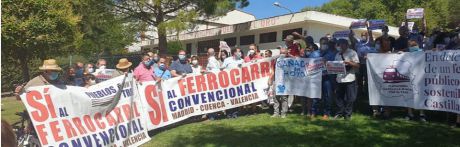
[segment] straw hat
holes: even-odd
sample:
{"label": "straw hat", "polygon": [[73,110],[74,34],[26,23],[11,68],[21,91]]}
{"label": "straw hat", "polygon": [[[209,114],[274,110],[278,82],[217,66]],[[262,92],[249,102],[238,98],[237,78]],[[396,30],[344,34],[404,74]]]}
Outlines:
{"label": "straw hat", "polygon": [[123,58],[122,59],[121,58],[116,66],[116,68],[120,69],[124,69],[128,68],[133,64],[127,60],[129,59]]}
{"label": "straw hat", "polygon": [[57,64],[55,59],[48,59],[50,60],[45,60],[43,61],[43,65],[40,67],[38,68],[41,70],[53,70],[60,71],[62,70]]}

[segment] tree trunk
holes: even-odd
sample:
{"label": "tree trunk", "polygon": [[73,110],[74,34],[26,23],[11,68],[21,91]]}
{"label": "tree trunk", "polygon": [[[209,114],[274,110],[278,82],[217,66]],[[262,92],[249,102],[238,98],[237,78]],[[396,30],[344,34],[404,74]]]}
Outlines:
{"label": "tree trunk", "polygon": [[158,39],[159,41],[158,46],[160,55],[166,55],[167,53],[167,37],[165,31],[163,30],[164,31],[159,31],[158,34]]}
{"label": "tree trunk", "polygon": [[20,49],[20,51],[18,55],[18,56],[20,63],[19,63],[21,67],[23,78],[25,82],[29,81],[30,79],[29,70],[27,57],[28,59],[27,52],[23,50],[25,49]]}

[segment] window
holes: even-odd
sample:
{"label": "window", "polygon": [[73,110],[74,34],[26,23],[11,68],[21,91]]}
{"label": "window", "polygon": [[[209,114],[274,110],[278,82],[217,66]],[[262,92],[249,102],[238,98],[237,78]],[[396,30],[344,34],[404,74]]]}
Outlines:
{"label": "window", "polygon": [[193,44],[189,43],[187,44],[186,45],[186,54],[191,56],[192,52],[192,45]]}
{"label": "window", "polygon": [[212,40],[202,41],[198,42],[198,46],[197,51],[198,49],[198,55],[203,54],[207,54],[207,49],[210,48],[214,48],[214,49],[217,53],[219,50],[220,40],[218,39],[214,39],[216,40]]}
{"label": "window", "polygon": [[231,37],[233,38],[225,38],[224,41],[226,42],[229,47],[234,47],[236,44],[236,37]]}
{"label": "window", "polygon": [[260,34],[259,39],[259,43],[265,43],[276,42],[277,32],[271,32],[267,33],[264,33]]}
{"label": "window", "polygon": [[[287,35],[292,35],[293,32],[299,32],[297,33],[302,34],[302,28],[295,28],[297,29],[283,30],[282,35],[282,39],[284,40],[285,39]],[[301,39],[299,38],[294,36],[294,39]]]}
{"label": "window", "polygon": [[252,35],[247,35],[249,36],[241,36],[240,39],[240,45],[246,45],[253,44],[254,42],[254,37],[256,36]]}

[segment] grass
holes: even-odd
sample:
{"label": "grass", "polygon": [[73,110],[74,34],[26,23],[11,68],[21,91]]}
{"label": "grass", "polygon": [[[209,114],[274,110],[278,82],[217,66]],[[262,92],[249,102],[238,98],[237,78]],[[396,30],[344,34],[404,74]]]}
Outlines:
{"label": "grass", "polygon": [[1,112],[1,118],[5,120],[9,123],[12,124],[15,122],[19,121],[20,117],[14,114],[17,112],[21,112],[26,109],[25,108],[25,107],[21,101],[15,100],[17,99],[13,96],[14,97],[9,97],[1,98],[1,102],[2,106],[1,107],[2,111]]}
{"label": "grass", "polygon": [[[410,121],[406,121],[400,118],[389,120],[379,120],[373,119],[366,113],[370,111],[366,107],[366,102],[363,100],[350,121],[338,120],[322,120],[318,118],[314,120],[307,119],[303,116],[298,115],[298,113],[290,114],[285,119],[277,118],[271,118],[268,113],[247,116],[243,116],[236,119],[225,119],[213,121],[207,121],[187,124],[169,128],[159,132],[153,136],[151,141],[143,145],[143,147],[172,146],[188,146],[192,147],[213,146],[231,147],[238,146],[342,146],[377,146],[390,147],[401,146],[460,146],[460,128],[452,128],[445,123],[439,121],[444,113],[438,112],[429,112],[428,117],[439,120],[437,121],[426,123]],[[25,108],[20,101],[16,101],[14,97],[1,98],[2,108],[2,118],[11,123],[20,119],[13,113],[21,111]]]}

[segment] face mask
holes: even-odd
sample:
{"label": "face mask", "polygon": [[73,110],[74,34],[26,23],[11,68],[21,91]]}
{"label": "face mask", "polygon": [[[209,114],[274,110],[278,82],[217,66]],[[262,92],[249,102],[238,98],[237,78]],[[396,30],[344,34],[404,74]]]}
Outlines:
{"label": "face mask", "polygon": [[328,49],[328,46],[324,44],[324,45],[321,46],[321,50],[324,51]]}
{"label": "face mask", "polygon": [[96,81],[94,80],[90,80],[90,85],[95,85],[96,83]]}
{"label": "face mask", "polygon": [[253,50],[249,50],[248,54],[251,55],[252,55],[256,52]]}
{"label": "face mask", "polygon": [[375,44],[375,48],[378,52],[379,51],[381,46],[379,45],[381,44]]}
{"label": "face mask", "polygon": [[106,67],[107,66],[103,65],[98,68],[100,69],[106,69]]}
{"label": "face mask", "polygon": [[143,62],[145,66],[149,66],[151,62],[152,61],[145,61]]}
{"label": "face mask", "polygon": [[58,79],[59,75],[59,73],[57,72],[51,72],[48,76],[49,79],[54,81],[54,80]]}
{"label": "face mask", "polygon": [[154,61],[155,63],[158,62],[159,58],[158,57],[154,57],[153,59],[153,63]]}
{"label": "face mask", "polygon": [[241,53],[236,53],[235,57],[237,58],[235,59],[240,59],[241,57]]}
{"label": "face mask", "polygon": [[89,68],[87,69],[89,73],[93,73],[94,72],[94,68]]}
{"label": "face mask", "polygon": [[281,54],[280,53],[279,58],[285,58],[287,56],[285,54]]}
{"label": "face mask", "polygon": [[192,64],[197,65],[198,63],[198,61],[197,60],[193,60],[192,63]]}
{"label": "face mask", "polygon": [[409,51],[412,52],[420,51],[419,50],[419,48],[415,46],[413,47],[409,47]]}
{"label": "face mask", "polygon": [[305,54],[307,56],[309,56],[311,53],[311,51],[306,51]]}
{"label": "face mask", "polygon": [[178,55],[180,61],[181,60],[185,60],[186,58],[186,56],[184,55]]}
{"label": "face mask", "polygon": [[160,64],[159,67],[161,70],[165,70],[165,64]]}

